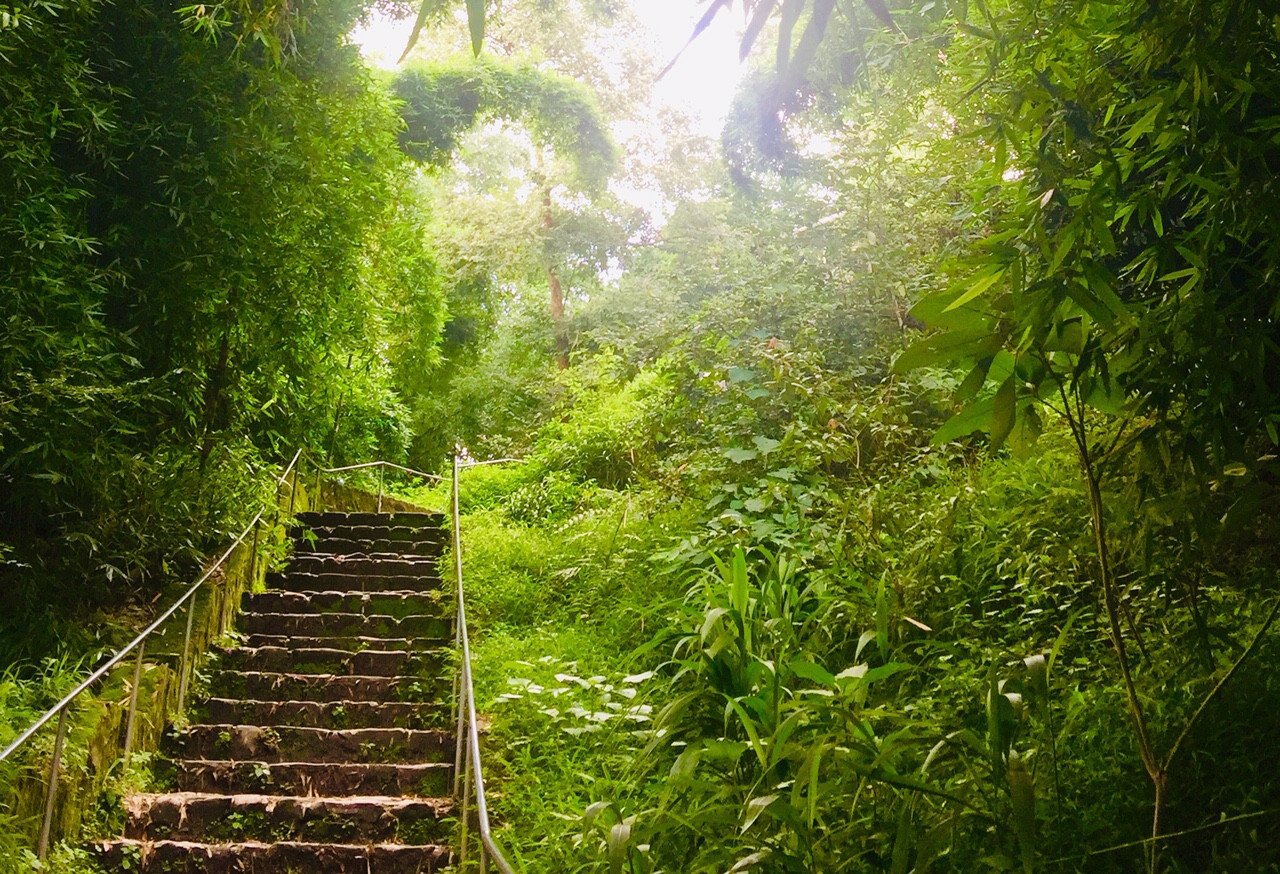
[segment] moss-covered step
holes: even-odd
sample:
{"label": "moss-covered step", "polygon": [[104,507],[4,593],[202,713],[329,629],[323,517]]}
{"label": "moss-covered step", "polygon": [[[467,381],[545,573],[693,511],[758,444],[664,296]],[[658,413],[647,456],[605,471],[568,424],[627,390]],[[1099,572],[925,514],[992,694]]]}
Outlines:
{"label": "moss-covered step", "polygon": [[255,647],[238,647],[221,650],[221,666],[226,670],[310,674],[327,674],[381,676],[409,675],[424,676],[446,671],[450,654],[442,648],[417,652],[396,648],[368,648],[352,651],[330,647],[289,647],[281,644]]}
{"label": "moss-covered step", "polygon": [[451,722],[451,714],[447,705],[398,702],[339,701],[335,702],[281,701],[211,698],[201,703],[193,712],[193,721],[198,723],[249,724],[264,726],[291,726],[335,729],[358,728],[412,728],[416,729],[443,728]]}
{"label": "moss-covered step", "polygon": [[402,591],[378,592],[341,592],[335,591],[311,592],[277,591],[247,593],[242,596],[242,605],[245,612],[310,614],[319,613],[345,613],[402,617],[412,615],[440,615],[451,612],[452,603],[440,592]]}
{"label": "moss-covered step", "polygon": [[305,592],[325,591],[330,592],[434,591],[442,589],[442,578],[437,574],[388,574],[368,575],[340,573],[305,573],[289,570],[284,572],[269,572],[266,576],[266,585],[269,590],[281,590]]}
{"label": "moss-covered step", "polygon": [[413,539],[399,539],[372,537],[349,538],[336,536],[316,537],[303,537],[295,540],[295,548],[298,553],[360,554],[395,553],[433,557],[440,556],[449,536],[444,532],[420,532]]}
{"label": "moss-covered step", "polygon": [[449,693],[451,681],[441,676],[377,676],[221,671],[214,678],[210,688],[220,697],[236,697],[267,701],[300,701],[323,702],[346,701],[384,702],[398,701],[427,702]]}
{"label": "moss-covered step", "polygon": [[361,540],[389,540],[397,542],[411,542],[424,540],[447,539],[449,535],[435,528],[403,525],[381,525],[353,524],[344,525],[321,526],[312,528],[302,527],[289,528],[288,533],[298,547],[305,551],[308,545],[334,539]]}
{"label": "moss-covered step", "polygon": [[341,525],[440,527],[444,521],[443,513],[429,511],[376,513],[372,512],[345,512],[323,511],[298,513],[295,518],[300,525],[312,528]]}
{"label": "moss-covered step", "polygon": [[246,647],[297,647],[301,649],[322,649],[341,650],[351,653],[373,650],[391,650],[418,653],[447,649],[453,645],[453,637],[441,637],[389,638],[361,636],[319,636],[315,637],[256,633],[247,635],[243,639]]}
{"label": "moss-covered step", "polygon": [[245,760],[273,763],[294,761],[371,763],[432,762],[451,762],[455,753],[455,737],[453,731],[392,728],[323,729],[292,726],[271,726],[220,724],[199,724],[190,726],[180,734],[166,740],[165,751],[179,759]]}
{"label": "moss-covered step", "polygon": [[136,794],[125,800],[127,822],[124,837],[143,840],[274,841],[356,843],[390,843],[406,845],[435,845],[446,839],[449,828],[441,820],[455,814],[453,799],[383,796],[328,797],[180,792],[159,794]]}
{"label": "moss-covered step", "polygon": [[436,615],[411,615],[402,617],[348,613],[306,614],[278,613],[255,613],[242,614],[241,628],[245,633],[312,637],[335,636],[365,636],[379,638],[407,638],[418,637],[447,638],[452,632],[452,619]]}
{"label": "moss-covered step", "polygon": [[305,874],[433,874],[446,868],[451,862],[450,850],[444,846],[414,846],[391,844],[356,845],[279,842],[212,843],[169,841],[146,842],[124,839],[95,844],[100,861],[111,871],[128,871],[132,874]]}
{"label": "moss-covered step", "polygon": [[452,790],[453,763],[449,762],[390,763],[273,762],[200,759],[174,761],[176,790],[180,792],[337,796],[394,795],[402,796],[443,797]]}
{"label": "moss-covered step", "polygon": [[291,571],[299,573],[340,573],[348,575],[383,576],[438,576],[438,561],[433,557],[404,556],[400,554],[350,555],[335,555],[320,553],[295,554],[289,565]]}

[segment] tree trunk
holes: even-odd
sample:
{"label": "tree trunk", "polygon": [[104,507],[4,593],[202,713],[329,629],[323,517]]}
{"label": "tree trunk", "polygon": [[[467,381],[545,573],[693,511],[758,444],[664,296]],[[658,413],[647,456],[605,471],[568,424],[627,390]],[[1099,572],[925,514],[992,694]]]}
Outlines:
{"label": "tree trunk", "polygon": [[[563,289],[553,264],[548,260],[547,272],[550,291],[550,315],[554,332],[557,354],[557,365],[560,370],[566,370],[569,365],[570,342],[565,317]],[[543,228],[549,233],[553,226],[551,192],[549,183],[543,183]]]}
{"label": "tree trunk", "polygon": [[229,351],[230,334],[229,330],[222,335],[217,362],[208,375],[205,389],[202,418],[203,429],[202,442],[200,450],[200,464],[202,470],[210,455],[213,447],[216,420],[218,409],[221,403],[229,360]]}

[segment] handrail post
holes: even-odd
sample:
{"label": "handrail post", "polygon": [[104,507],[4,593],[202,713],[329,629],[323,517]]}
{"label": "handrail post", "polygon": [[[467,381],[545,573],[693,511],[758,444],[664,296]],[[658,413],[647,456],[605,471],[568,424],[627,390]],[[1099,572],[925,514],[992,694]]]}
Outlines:
{"label": "handrail post", "polygon": [[250,591],[255,586],[256,577],[255,579],[257,559],[261,529],[261,522],[260,519],[254,523],[254,534],[250,557],[250,562],[248,576]]}
{"label": "handrail post", "polygon": [[36,852],[37,858],[43,862],[46,857],[51,835],[53,815],[62,754],[67,730],[67,712],[70,706],[69,702],[60,709],[55,743],[51,763],[49,785],[47,791],[43,819]]}
{"label": "handrail post", "polygon": [[381,513],[382,511],[384,488],[384,478],[385,466],[379,464],[378,471],[378,481],[377,513]]}
{"label": "handrail post", "polygon": [[184,710],[186,694],[188,689],[190,668],[191,653],[190,653],[194,614],[198,597],[198,592],[193,594],[188,604],[181,665],[180,670],[177,711],[180,715]]}
{"label": "handrail post", "polygon": [[[455,674],[459,688],[455,762],[454,795],[461,795],[463,782],[467,693],[466,685],[463,681],[464,672],[462,642],[462,625],[455,617],[455,647],[459,662]],[[455,613],[460,612],[463,594],[462,588],[461,545],[459,526],[459,461],[455,450],[453,461],[451,500],[452,504],[453,549],[457,584]]]}
{"label": "handrail post", "polygon": [[123,757],[126,767],[130,758],[134,739],[138,697],[142,671],[145,646],[145,641],[139,643],[129,702]]}
{"label": "handrail post", "polygon": [[289,515],[292,518],[294,514],[297,492],[298,470],[300,466],[300,459],[295,464],[292,473],[292,479],[290,492]]}

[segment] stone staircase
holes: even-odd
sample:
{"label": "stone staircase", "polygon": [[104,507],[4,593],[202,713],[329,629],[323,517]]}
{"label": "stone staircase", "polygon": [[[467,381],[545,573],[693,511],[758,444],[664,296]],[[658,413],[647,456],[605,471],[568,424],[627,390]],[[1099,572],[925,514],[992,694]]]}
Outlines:
{"label": "stone staircase", "polygon": [[219,653],[208,698],[195,708],[190,726],[170,740],[158,772],[173,791],[127,797],[125,836],[97,846],[105,870],[170,874],[426,874],[448,865],[454,747],[448,703],[451,687],[447,650],[452,644],[452,600],[441,585],[437,564],[444,540],[439,514],[301,513],[293,558],[285,572],[268,574],[266,593],[246,595],[239,626],[244,644]]}

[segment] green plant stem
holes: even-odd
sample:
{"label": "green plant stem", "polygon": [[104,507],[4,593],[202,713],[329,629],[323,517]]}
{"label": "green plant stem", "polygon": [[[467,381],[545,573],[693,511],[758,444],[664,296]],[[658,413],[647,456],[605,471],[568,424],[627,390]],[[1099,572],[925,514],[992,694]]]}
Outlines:
{"label": "green plant stem", "polygon": [[1238,657],[1231,667],[1207,694],[1185,725],[1166,756],[1163,767],[1167,773],[1183,744],[1209,705],[1240,667],[1257,648],[1262,639],[1280,613],[1280,598],[1273,605],[1266,619],[1242,654]]}
{"label": "green plant stem", "polygon": [[[1112,641],[1115,648],[1137,741],[1139,756],[1153,784],[1154,794],[1152,825],[1152,841],[1160,836],[1167,790],[1167,772],[1154,751],[1145,716],[1136,688],[1121,625],[1121,612],[1110,559],[1099,470],[1089,444],[1085,424],[1085,412],[1082,400],[1076,392],[1070,399],[1060,378],[1057,385],[1088,489],[1091,518],[1098,558],[1100,582]],[[1158,874],[1158,857],[1153,843],[1148,860],[1148,872]]]}

